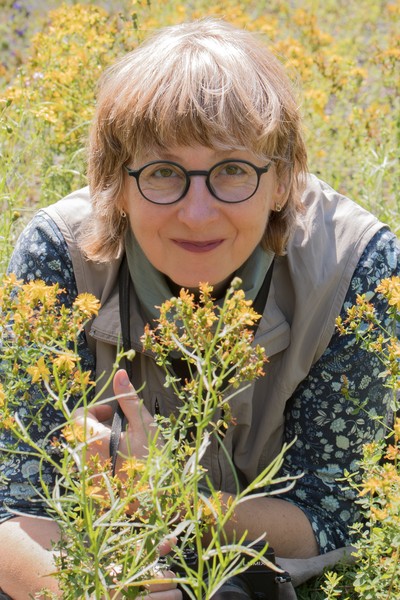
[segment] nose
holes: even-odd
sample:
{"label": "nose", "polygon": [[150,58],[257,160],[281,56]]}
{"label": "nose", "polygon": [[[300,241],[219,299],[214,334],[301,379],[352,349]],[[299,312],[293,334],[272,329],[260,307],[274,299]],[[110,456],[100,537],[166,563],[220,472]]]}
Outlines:
{"label": "nose", "polygon": [[211,194],[206,185],[206,181],[204,176],[192,175],[188,191],[184,198],[179,203],[179,207],[178,216],[179,220],[191,228],[197,228],[213,221],[217,219],[219,214],[219,209],[218,202]]}

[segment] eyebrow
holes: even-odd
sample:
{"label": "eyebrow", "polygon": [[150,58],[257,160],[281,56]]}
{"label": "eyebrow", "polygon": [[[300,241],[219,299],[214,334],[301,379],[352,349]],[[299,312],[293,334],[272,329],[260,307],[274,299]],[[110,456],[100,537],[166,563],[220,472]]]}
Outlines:
{"label": "eyebrow", "polygon": [[[167,150],[151,150],[147,153],[145,153],[142,159],[151,161],[154,160],[169,160],[178,163],[182,162],[183,158],[172,153]],[[213,157],[217,162],[226,158],[235,158],[240,159],[240,156],[234,156],[244,152],[243,150],[232,148],[233,149],[222,150],[214,149]]]}

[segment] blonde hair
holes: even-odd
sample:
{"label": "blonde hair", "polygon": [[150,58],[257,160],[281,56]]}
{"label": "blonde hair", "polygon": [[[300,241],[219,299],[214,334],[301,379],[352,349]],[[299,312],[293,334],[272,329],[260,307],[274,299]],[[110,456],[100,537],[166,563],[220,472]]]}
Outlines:
{"label": "blonde hair", "polygon": [[88,175],[94,214],[83,228],[81,246],[90,260],[107,261],[117,256],[122,250],[127,219],[121,217],[123,195],[124,167],[139,154],[157,148],[165,149],[173,145],[190,146],[198,144],[212,148],[249,150],[266,159],[274,159],[277,178],[286,186],[287,200],[282,212],[272,212],[263,241],[264,246],[279,254],[284,252],[286,241],[300,206],[299,198],[307,165],[306,152],[301,132],[298,108],[291,84],[280,62],[255,36],[219,20],[211,18],[166,28],[159,31],[108,69],[100,80],[96,113],[92,125],[89,142]]}

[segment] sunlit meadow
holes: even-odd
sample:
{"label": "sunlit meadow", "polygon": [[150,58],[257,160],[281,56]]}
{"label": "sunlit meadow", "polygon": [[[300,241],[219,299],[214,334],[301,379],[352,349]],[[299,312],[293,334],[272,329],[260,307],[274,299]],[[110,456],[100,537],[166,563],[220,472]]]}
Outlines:
{"label": "sunlit meadow", "polygon": [[[308,144],[310,170],[334,187],[358,201],[400,233],[400,170],[398,156],[400,137],[400,39],[399,35],[400,1],[359,0],[221,0],[217,3],[206,0],[194,0],[183,3],[176,0],[121,0],[117,2],[15,2],[0,0],[1,15],[0,80],[0,274],[4,271],[19,231],[37,208],[55,201],[73,189],[85,184],[85,145],[89,122],[93,113],[96,82],[103,69],[158,27],[208,15],[218,16],[259,34],[287,67],[296,86]],[[339,583],[324,593],[316,585],[304,589],[302,598],[348,597],[344,594],[333,596],[339,588]]]}
{"label": "sunlit meadow", "polygon": [[0,231],[1,238],[0,263],[3,270],[18,232],[22,225],[38,206],[52,202],[85,182],[85,143],[88,125],[93,111],[96,81],[103,68],[126,51],[131,49],[153,29],[190,18],[215,15],[258,33],[287,66],[298,90],[299,106],[304,118],[311,170],[333,186],[354,198],[392,226],[396,231],[400,230],[398,149],[400,136],[399,58],[400,54],[399,27],[400,1],[290,0],[222,0],[216,4],[208,0],[195,0],[185,3],[174,0],[121,0],[117,2],[66,3],[0,2],[4,17],[0,26],[2,37],[0,73],[2,88],[0,103],[0,200],[1,204]]}

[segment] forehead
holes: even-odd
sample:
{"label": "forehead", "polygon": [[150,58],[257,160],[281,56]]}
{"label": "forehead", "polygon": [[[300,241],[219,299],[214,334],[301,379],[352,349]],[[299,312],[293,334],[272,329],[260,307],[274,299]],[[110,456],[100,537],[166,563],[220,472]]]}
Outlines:
{"label": "forehead", "polygon": [[202,146],[197,144],[190,146],[173,146],[169,148],[163,148],[156,146],[143,152],[137,152],[135,162],[140,163],[162,160],[166,160],[178,163],[184,166],[187,164],[202,164],[211,166],[223,160],[232,159],[244,160],[252,162],[258,162],[262,157],[249,150],[238,147],[232,147],[226,148]]}

